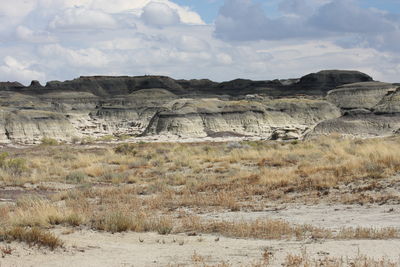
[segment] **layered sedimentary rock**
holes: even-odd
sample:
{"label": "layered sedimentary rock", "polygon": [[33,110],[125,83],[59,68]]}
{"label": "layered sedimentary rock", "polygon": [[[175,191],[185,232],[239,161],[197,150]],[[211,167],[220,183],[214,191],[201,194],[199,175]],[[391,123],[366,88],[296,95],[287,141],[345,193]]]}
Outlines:
{"label": "layered sedimentary rock", "polygon": [[371,77],[360,72],[332,70],[310,74],[298,79],[263,81],[254,81],[242,79],[219,83],[208,80],[177,80],[162,76],[115,77],[103,76],[82,77],[66,82],[52,81],[43,86],[36,80],[26,87],[16,82],[0,82],[0,143],[38,143],[44,137],[67,141],[77,138],[95,138],[109,135],[139,137],[152,136],[201,137],[247,136],[269,139],[296,139],[315,134],[323,134],[336,132],[364,136],[392,134],[400,128],[398,118],[400,95],[397,85],[373,82]]}
{"label": "layered sedimentary rock", "polygon": [[[238,101],[224,101],[217,99],[180,99],[166,105],[166,110],[157,113],[152,120],[146,130],[145,134],[161,134],[166,135],[171,134],[200,137],[213,136],[217,133],[224,133],[225,135],[260,136],[270,137],[277,136],[276,131],[282,131],[281,139],[295,139],[300,137],[316,123],[323,120],[334,118],[340,116],[340,111],[333,105],[325,101],[311,100],[303,100],[287,99],[255,101],[242,100]],[[289,135],[283,135],[286,131]]]}
{"label": "layered sedimentary rock", "polygon": [[77,131],[63,114],[53,112],[36,110],[2,110],[2,118],[0,121],[3,125],[2,129],[0,132],[0,139],[4,142],[27,143],[32,143],[39,142],[44,137],[66,140],[70,140],[72,137],[80,135]]}
{"label": "layered sedimentary rock", "polygon": [[313,133],[318,134],[340,133],[349,135],[369,137],[374,136],[385,136],[394,134],[399,132],[400,126],[400,89],[398,85],[378,82],[366,82],[362,83],[356,83],[344,85],[332,90],[328,94],[327,99],[342,109],[343,116],[330,120],[323,121],[316,126]]}
{"label": "layered sedimentary rock", "polygon": [[391,90],[387,92],[385,96],[381,99],[375,107],[374,106],[375,113],[380,114],[393,114],[400,113],[400,86],[398,86],[395,90]]}
{"label": "layered sedimentary rock", "polygon": [[342,117],[335,119],[324,121],[320,123],[314,128],[313,135],[338,133],[342,134],[361,137],[366,137],[389,136],[394,134],[399,131],[400,127],[400,116],[396,115],[377,115],[372,113],[370,114],[346,115]]}
{"label": "layered sedimentary rock", "polygon": [[354,83],[341,86],[335,89],[328,92],[327,99],[339,107],[343,109],[357,109],[361,108],[368,109],[373,109],[383,98],[387,93],[396,90],[397,86],[388,83],[376,82],[365,82],[361,83]]}

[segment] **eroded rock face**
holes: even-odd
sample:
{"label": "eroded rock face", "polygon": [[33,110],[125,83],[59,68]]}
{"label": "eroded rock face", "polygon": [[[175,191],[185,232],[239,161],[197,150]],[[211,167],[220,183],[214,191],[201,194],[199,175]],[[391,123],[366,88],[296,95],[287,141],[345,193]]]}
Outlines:
{"label": "eroded rock face", "polygon": [[327,98],[331,102],[342,109],[343,116],[331,120],[323,121],[316,126],[312,135],[336,133],[357,136],[369,137],[378,136],[386,136],[398,133],[400,128],[400,95],[398,86],[394,84],[383,83],[379,82],[364,82],[345,85],[339,87],[329,92]]}
{"label": "eroded rock face", "polygon": [[341,86],[335,89],[328,92],[327,99],[339,107],[343,109],[357,109],[361,108],[368,109],[373,109],[383,98],[387,93],[396,89],[396,86],[392,84],[377,82],[365,82],[363,83],[354,83],[346,85]]}
{"label": "eroded rock face", "polygon": [[145,76],[133,77],[123,76],[119,77],[105,76],[83,76],[81,77],[70,81],[62,82],[55,81],[47,83],[45,88],[48,90],[54,90],[84,92],[88,92],[97,96],[106,97],[120,95],[128,95],[136,91],[143,89],[162,88],[174,93],[184,93],[182,86],[180,85],[174,80],[168,77],[160,76]]}
{"label": "eroded rock face", "polygon": [[264,136],[265,138],[284,139],[300,138],[314,125],[323,120],[335,118],[340,116],[340,110],[333,105],[325,101],[319,100],[301,100],[290,99],[268,100],[256,102],[252,101],[223,101],[216,99],[202,99],[198,100],[188,99],[181,99],[166,106],[167,110],[157,113],[146,130],[146,134],[159,135],[175,134],[176,135],[202,137],[209,136],[216,133],[227,133],[231,132],[244,136]]}
{"label": "eroded rock face", "polygon": [[332,134],[337,133],[354,136],[362,137],[366,137],[389,136],[395,134],[400,128],[400,116],[386,115],[364,114],[357,115],[348,115],[338,118],[321,122],[314,128],[313,135],[324,134]]}
{"label": "eroded rock face", "polygon": [[4,124],[2,129],[3,135],[0,139],[1,140],[7,139],[7,142],[20,143],[32,143],[39,142],[44,137],[54,138],[60,140],[68,141],[75,136],[79,136],[79,134],[75,128],[71,124],[66,117],[61,114],[52,112],[32,110],[13,110],[8,112],[3,112],[2,120]]}
{"label": "eroded rock face", "polygon": [[[44,136],[64,141],[70,141],[75,138],[95,138],[108,135],[121,136],[135,136],[213,137],[236,136],[289,140],[302,138],[314,134],[323,134],[336,132],[358,135],[386,135],[399,130],[397,115],[399,110],[400,93],[395,85],[375,82],[368,75],[352,71],[323,71],[296,79],[265,81],[255,81],[240,79],[222,83],[218,83],[207,80],[176,80],[162,76],[116,77],[102,76],[84,77],[64,82],[52,81],[43,86],[35,81],[26,87],[18,83],[0,83],[0,143],[38,143]],[[326,101],[325,96],[330,89],[335,89],[328,93]]]}
{"label": "eroded rock face", "polygon": [[393,114],[400,113],[400,86],[393,90],[389,90],[385,95],[374,108],[375,113],[378,114]]}

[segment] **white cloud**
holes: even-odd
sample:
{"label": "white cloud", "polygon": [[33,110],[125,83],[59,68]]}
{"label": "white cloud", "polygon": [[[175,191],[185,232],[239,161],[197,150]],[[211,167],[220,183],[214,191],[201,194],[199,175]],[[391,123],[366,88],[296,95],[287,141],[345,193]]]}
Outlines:
{"label": "white cloud", "polygon": [[0,65],[0,79],[6,81],[19,81],[27,84],[30,80],[45,80],[45,74],[34,70],[30,69],[32,63],[20,61],[15,58],[10,56],[5,56],[3,65]]}
{"label": "white cloud", "polygon": [[231,56],[225,53],[219,53],[221,54],[217,54],[217,59],[219,63],[223,64],[228,65],[233,63],[233,60]]}
{"label": "white cloud", "polygon": [[66,68],[65,63],[69,64],[71,67],[88,68],[102,68],[106,66],[109,61],[108,57],[103,52],[98,49],[94,48],[78,49],[69,49],[57,44],[50,45],[46,45],[40,48],[40,54],[47,58],[55,59]]}
{"label": "white cloud", "polygon": [[[323,25],[315,25],[312,19],[323,13],[322,8],[328,4],[329,0],[284,0],[289,6],[281,6],[282,17],[269,18],[261,7],[251,0],[227,0],[215,25],[206,25],[198,14],[169,0],[24,0],[16,0],[13,8],[0,6],[0,62],[0,80],[18,80],[28,84],[30,79],[39,79],[43,84],[48,80],[60,80],[71,79],[81,75],[105,74],[110,75],[127,75],[160,74],[180,78],[208,78],[219,81],[237,78],[266,79],[296,77],[323,69],[358,69],[366,72],[381,80],[399,81],[400,74],[399,35],[397,30],[371,34],[351,33],[344,26],[336,25],[327,17]],[[370,16],[396,25],[399,21],[386,13],[361,9]],[[360,16],[349,14],[345,19],[348,24],[355,23]],[[336,3],[337,11],[346,8]],[[324,28],[335,28],[327,33]],[[302,3],[311,8],[305,10]]]}
{"label": "white cloud", "polygon": [[184,35],[179,37],[179,41],[178,39],[177,42],[178,48],[184,51],[189,51],[193,52],[206,51],[210,48],[209,44],[206,41],[195,36],[188,35]]}
{"label": "white cloud", "polygon": [[0,5],[0,18],[6,22],[10,20],[16,22],[20,20],[31,12],[36,6],[36,1],[17,0],[13,0],[12,2],[7,1],[7,3],[3,0],[1,4]]}
{"label": "white cloud", "polygon": [[[169,0],[112,0],[114,1],[106,0],[64,0],[65,7],[83,7],[100,10],[104,12],[111,13],[116,13],[129,12],[140,16],[143,11],[143,8],[150,3],[159,3],[164,4],[171,8],[171,9],[176,10],[183,23],[192,24],[204,24],[204,22],[201,18],[200,15],[186,7],[181,6]],[[50,1],[58,1],[56,0],[47,0]]]}
{"label": "white cloud", "polygon": [[173,9],[167,5],[163,3],[153,2],[148,3],[143,9],[143,13],[141,15],[142,20],[147,24],[152,26],[161,27],[175,25],[180,23],[180,18],[177,11]]}
{"label": "white cloud", "polygon": [[139,15],[143,12],[144,7],[151,3],[157,3],[166,5],[177,12],[182,22],[188,24],[205,24],[200,15],[186,7],[181,6],[176,4],[172,1],[166,0],[116,0],[112,1],[108,0],[92,0],[90,6],[100,9],[104,11],[109,12],[116,13],[129,11]]}
{"label": "white cloud", "polygon": [[19,25],[16,29],[16,36],[22,40],[23,41],[35,43],[43,43],[56,42],[56,38],[52,37],[50,33],[46,31],[42,31],[36,32],[25,26]]}
{"label": "white cloud", "polygon": [[80,7],[65,9],[60,15],[56,15],[49,25],[51,29],[81,30],[84,29],[112,29],[117,27],[117,23],[112,16],[106,13],[99,10],[91,10],[86,8]]}

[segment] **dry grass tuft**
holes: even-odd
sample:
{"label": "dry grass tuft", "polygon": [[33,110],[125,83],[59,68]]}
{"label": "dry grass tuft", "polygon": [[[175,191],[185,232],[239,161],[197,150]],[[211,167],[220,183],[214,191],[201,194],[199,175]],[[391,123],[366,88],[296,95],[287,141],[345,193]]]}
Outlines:
{"label": "dry grass tuft", "polygon": [[173,229],[174,222],[173,221],[170,217],[163,216],[163,217],[156,219],[153,221],[153,225],[152,228],[156,230],[159,234],[163,235],[167,235],[171,233]]}
{"label": "dry grass tuft", "polygon": [[359,227],[355,228],[345,228],[341,229],[336,238],[341,239],[382,239],[384,240],[389,239],[400,238],[400,233],[398,229],[389,227],[390,228],[370,228]]}
{"label": "dry grass tuft", "polygon": [[131,216],[122,213],[122,212],[117,211],[106,215],[104,215],[104,217],[97,220],[93,221],[93,228],[100,230],[108,231],[113,233],[118,232],[122,232],[130,230],[137,227],[138,225]]}
{"label": "dry grass tuft", "polygon": [[331,230],[308,225],[293,225],[281,220],[266,220],[244,221],[214,221],[204,220],[195,216],[187,217],[182,220],[182,228],[178,231],[189,232],[197,232],[219,234],[230,237],[243,238],[272,239],[294,239],[298,240],[313,239],[335,239],[339,240],[352,239],[378,239],[383,240],[396,238],[400,238],[400,230],[393,228],[382,228],[378,229],[372,228],[343,228],[337,234]]}
{"label": "dry grass tuft", "polygon": [[182,231],[187,232],[198,231],[204,233],[216,233],[231,237],[246,238],[269,239],[294,239],[301,240],[312,237],[315,238],[328,238],[333,235],[330,231],[308,225],[296,226],[292,225],[287,222],[279,220],[267,220],[245,221],[234,222],[228,221],[205,221],[198,217],[193,216],[191,217],[186,217],[182,222]]}
{"label": "dry grass tuft", "polygon": [[34,228],[14,227],[8,230],[4,230],[0,232],[0,236],[1,240],[8,241],[15,241],[24,242],[31,246],[32,245],[36,245],[42,247],[47,247],[53,250],[56,248],[63,246],[63,242],[57,237],[53,234],[35,227]]}
{"label": "dry grass tuft", "polygon": [[285,259],[281,266],[288,267],[309,267],[313,266],[336,267],[349,267],[347,266],[356,267],[396,267],[400,262],[397,263],[388,259],[384,258],[378,260],[362,255],[360,255],[353,259],[349,258],[325,257],[316,259],[309,256],[304,250],[301,255],[288,254]]}

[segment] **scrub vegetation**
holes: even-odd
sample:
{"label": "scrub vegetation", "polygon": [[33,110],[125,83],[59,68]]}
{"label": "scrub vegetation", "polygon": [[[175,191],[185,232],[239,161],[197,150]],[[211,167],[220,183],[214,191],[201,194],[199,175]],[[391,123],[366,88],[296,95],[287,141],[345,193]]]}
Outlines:
{"label": "scrub vegetation", "polygon": [[[230,237],[278,240],[304,240],[395,239],[400,238],[399,228],[388,228],[348,227],[334,230],[303,224],[297,224],[277,219],[233,220],[209,218],[200,214],[215,212],[255,212],[284,203],[316,204],[320,203],[343,204],[400,204],[400,195],[388,189],[400,188],[400,138],[396,137],[373,139],[351,139],[338,136],[329,136],[305,141],[280,142],[276,141],[250,141],[219,143],[128,143],[88,145],[65,145],[47,141],[37,147],[9,148],[0,154],[0,171],[1,195],[8,195],[9,201],[0,206],[0,239],[3,243],[18,241],[34,246],[47,247],[53,250],[64,246],[63,240],[52,232],[53,228],[90,229],[102,232],[155,232],[161,235],[187,233],[212,234]],[[313,262],[305,256],[288,255],[283,266],[315,266]],[[350,266],[375,266],[372,260],[360,258],[360,262]],[[324,266],[346,266],[341,264]]]}

